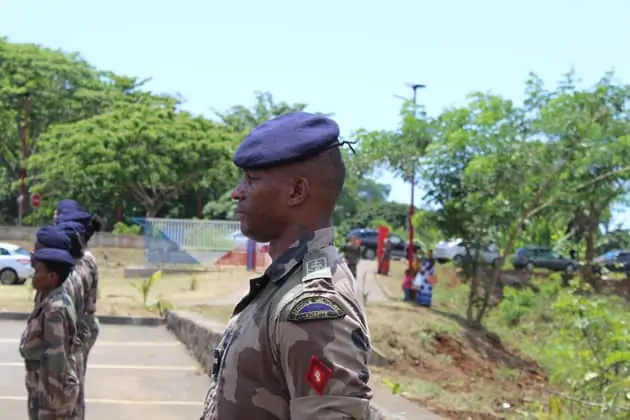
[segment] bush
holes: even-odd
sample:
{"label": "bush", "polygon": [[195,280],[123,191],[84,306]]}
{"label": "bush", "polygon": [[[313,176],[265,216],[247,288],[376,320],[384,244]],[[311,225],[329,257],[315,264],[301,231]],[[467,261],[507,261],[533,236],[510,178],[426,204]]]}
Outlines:
{"label": "bush", "polygon": [[540,360],[548,369],[552,381],[567,393],[552,397],[547,408],[553,418],[614,419],[626,419],[630,417],[630,317],[626,304],[615,299],[590,294],[582,285],[573,284],[573,288],[561,290],[552,308],[553,314],[553,332],[547,340],[547,345],[540,349]]}
{"label": "bush", "polygon": [[117,234],[126,235],[140,235],[142,230],[142,227],[138,225],[128,225],[122,222],[118,222],[114,224],[113,233]]}
{"label": "bush", "polygon": [[499,315],[502,321],[509,326],[515,326],[519,324],[523,316],[525,316],[534,306],[538,297],[531,289],[526,289],[518,290],[511,288],[506,288],[504,291],[504,296],[499,306]]}

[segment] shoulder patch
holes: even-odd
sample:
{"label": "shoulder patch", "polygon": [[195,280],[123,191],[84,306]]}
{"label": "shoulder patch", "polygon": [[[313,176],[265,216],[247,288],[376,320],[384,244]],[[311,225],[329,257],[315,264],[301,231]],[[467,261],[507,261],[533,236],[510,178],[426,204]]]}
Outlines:
{"label": "shoulder patch", "polygon": [[332,278],[332,272],[330,263],[328,257],[324,252],[318,251],[312,251],[307,254],[304,260],[303,269],[303,276],[302,281],[304,282],[319,278]]}
{"label": "shoulder patch", "polygon": [[296,323],[317,320],[329,320],[342,318],[347,315],[340,306],[328,298],[319,296],[312,296],[300,300],[294,305],[289,313],[288,321]]}

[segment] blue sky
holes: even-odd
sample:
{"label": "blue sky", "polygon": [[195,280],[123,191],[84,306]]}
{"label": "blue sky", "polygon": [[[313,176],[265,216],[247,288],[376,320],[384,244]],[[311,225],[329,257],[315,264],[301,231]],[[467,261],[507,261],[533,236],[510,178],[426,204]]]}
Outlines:
{"label": "blue sky", "polygon": [[[613,68],[620,79],[630,83],[630,32],[627,28],[630,0],[531,0],[527,2],[445,0],[437,1],[390,0],[385,2],[321,0],[310,4],[281,0],[227,2],[191,0],[167,1],[119,0],[97,3],[75,0],[0,0],[0,33],[17,42],[32,42],[79,52],[94,65],[129,75],[152,78],[151,90],[181,94],[188,100],[186,107],[194,112],[209,114],[212,109],[224,109],[234,104],[252,104],[254,90],[271,91],[277,99],[308,103],[312,110],[334,113],[345,135],[358,128],[376,129],[397,127],[400,101],[392,95],[409,95],[405,82],[427,83],[428,87],[418,97],[432,116],[444,108],[462,102],[466,94],[474,90],[490,90],[519,101],[528,72],[535,71],[551,85],[572,67],[587,84]],[[409,186],[385,173],[379,180],[393,184],[391,199],[407,203],[409,199]],[[630,225],[630,211],[618,216]]]}

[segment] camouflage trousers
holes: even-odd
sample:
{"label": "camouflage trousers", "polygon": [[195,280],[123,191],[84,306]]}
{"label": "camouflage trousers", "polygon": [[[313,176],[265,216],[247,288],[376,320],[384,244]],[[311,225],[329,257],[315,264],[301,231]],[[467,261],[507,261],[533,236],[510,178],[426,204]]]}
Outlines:
{"label": "camouflage trousers", "polygon": [[32,388],[27,385],[27,407],[29,420],[84,420],[84,404],[81,404],[81,397],[84,373],[83,364],[83,353],[80,351],[76,351],[73,360],[80,385],[79,395],[73,406],[67,410],[67,413],[63,413],[48,411],[44,409],[40,406],[42,398],[41,391],[33,387]]}
{"label": "camouflage trousers", "polygon": [[88,327],[89,331],[82,340],[82,348],[80,384],[80,388],[77,406],[79,407],[80,420],[85,420],[86,405],[85,400],[85,387],[89,354],[97,339],[100,331],[100,326],[97,318],[94,318]]}

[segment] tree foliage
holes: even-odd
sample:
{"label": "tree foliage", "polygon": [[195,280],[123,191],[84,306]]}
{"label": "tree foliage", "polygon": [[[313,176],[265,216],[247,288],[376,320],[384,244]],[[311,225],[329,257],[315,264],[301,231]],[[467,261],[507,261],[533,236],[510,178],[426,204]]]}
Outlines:
{"label": "tree foliage", "polygon": [[[574,414],[580,418],[599,415],[620,418],[627,414],[628,340],[627,307],[601,298],[602,278],[592,272],[592,261],[597,254],[616,248],[630,248],[629,231],[611,224],[614,204],[627,200],[630,177],[630,88],[607,74],[591,87],[583,87],[571,73],[550,89],[534,74],[525,82],[525,100],[520,104],[496,94],[474,91],[462,106],[452,107],[431,118],[421,106],[406,102],[401,106],[399,127],[370,131],[358,129],[352,136],[357,142],[356,153],[344,150],[347,172],[346,184],[332,216],[340,243],[351,228],[385,225],[405,237],[408,224],[408,205],[388,201],[391,186],[378,182],[378,175],[385,169],[408,181],[414,180],[426,193],[412,223],[423,247],[433,247],[440,239],[463,238],[468,255],[463,268],[470,285],[467,314],[470,324],[480,328],[490,310],[490,300],[500,280],[502,267],[509,264],[514,248],[526,244],[548,245],[560,250],[577,249],[583,261],[581,283],[553,295],[553,321],[558,333],[551,339],[547,357],[575,361],[575,365],[555,371],[556,378],[570,393],[546,405],[556,419]],[[308,105],[275,100],[270,92],[256,92],[253,105],[235,105],[208,118],[184,111],[180,98],[151,92],[147,80],[97,69],[76,54],[0,39],[0,221],[13,224],[18,218],[19,175],[26,168],[28,190],[44,197],[40,210],[27,209],[26,223],[36,224],[49,219],[59,198],[73,197],[108,219],[110,229],[118,217],[148,216],[190,218],[199,215],[217,220],[235,217],[231,190],[241,175],[230,161],[235,148],[253,127],[287,112],[305,110]],[[515,326],[535,300],[533,292],[509,293],[499,309],[502,319]],[[485,267],[478,251],[491,240],[501,247],[502,262],[496,267]],[[137,230],[117,222],[115,232],[137,234]],[[587,402],[567,407],[566,401]],[[22,151],[22,137],[26,135],[26,151]]]}
{"label": "tree foliage", "polygon": [[[185,188],[198,183],[209,168],[219,171],[226,166],[235,138],[209,120],[178,111],[175,100],[153,101],[117,104],[111,111],[75,123],[58,125],[49,130],[40,141],[38,153],[31,157],[29,167],[37,176],[37,189],[55,194],[52,198],[59,199],[69,191],[83,202],[94,203],[105,194],[110,197],[131,196],[146,210],[146,216],[154,217],[167,201],[178,198]],[[55,190],[55,185],[65,185],[65,191]],[[222,183],[222,177],[214,177],[215,182]]]}

